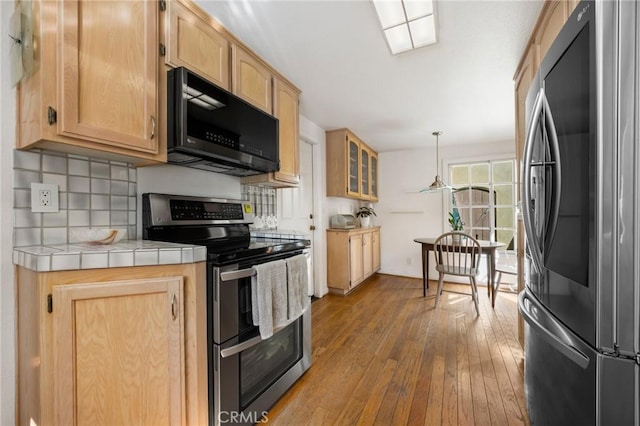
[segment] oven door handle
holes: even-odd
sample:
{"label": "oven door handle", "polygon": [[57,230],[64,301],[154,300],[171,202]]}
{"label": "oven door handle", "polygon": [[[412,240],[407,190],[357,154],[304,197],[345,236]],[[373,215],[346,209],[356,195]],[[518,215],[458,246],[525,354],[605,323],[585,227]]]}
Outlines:
{"label": "oven door handle", "polygon": [[[232,356],[238,353],[248,349],[258,344],[263,340],[260,335],[258,335],[248,340],[220,351],[221,358],[227,358]],[[294,319],[290,320],[286,323],[281,326],[274,328],[273,335],[277,334],[280,331],[287,327],[295,321],[301,317],[308,311],[309,307],[307,307],[300,316]]]}
{"label": "oven door handle", "polygon": [[223,272],[220,273],[220,281],[231,281],[244,278],[250,277],[256,274],[255,268],[251,268],[243,269],[239,270]]}

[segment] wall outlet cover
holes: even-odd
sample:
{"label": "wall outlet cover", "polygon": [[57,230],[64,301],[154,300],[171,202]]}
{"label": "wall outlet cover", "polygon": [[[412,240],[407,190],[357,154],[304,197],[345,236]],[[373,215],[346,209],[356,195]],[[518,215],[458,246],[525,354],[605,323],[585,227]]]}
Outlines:
{"label": "wall outlet cover", "polygon": [[59,212],[59,192],[57,184],[51,184],[31,183],[31,212]]}

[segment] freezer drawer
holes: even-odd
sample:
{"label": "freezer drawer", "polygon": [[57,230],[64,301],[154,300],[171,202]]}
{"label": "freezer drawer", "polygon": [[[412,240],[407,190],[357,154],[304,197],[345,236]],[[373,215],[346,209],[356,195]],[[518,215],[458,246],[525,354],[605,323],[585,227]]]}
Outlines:
{"label": "freezer drawer", "polygon": [[536,299],[532,294],[525,290],[520,294],[519,307],[525,320],[525,390],[531,424],[550,425],[574,424],[591,425],[596,424],[596,373],[597,353],[554,318]]}
{"label": "freezer drawer", "polygon": [[638,377],[639,365],[633,360],[608,356],[599,355],[597,367],[598,381],[598,416],[600,425],[638,425],[640,421],[638,414],[640,399],[638,392]]}

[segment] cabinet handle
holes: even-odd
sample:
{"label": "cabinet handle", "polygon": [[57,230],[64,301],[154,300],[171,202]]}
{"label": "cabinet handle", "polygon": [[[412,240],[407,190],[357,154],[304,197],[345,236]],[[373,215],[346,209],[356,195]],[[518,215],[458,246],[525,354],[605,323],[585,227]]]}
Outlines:
{"label": "cabinet handle", "polygon": [[172,318],[175,322],[176,318],[177,320],[178,314],[177,298],[174,292],[172,299],[171,310]]}
{"label": "cabinet handle", "polygon": [[156,121],[154,116],[152,114],[151,118],[152,128],[151,132],[150,139],[154,139],[155,135],[156,127]]}

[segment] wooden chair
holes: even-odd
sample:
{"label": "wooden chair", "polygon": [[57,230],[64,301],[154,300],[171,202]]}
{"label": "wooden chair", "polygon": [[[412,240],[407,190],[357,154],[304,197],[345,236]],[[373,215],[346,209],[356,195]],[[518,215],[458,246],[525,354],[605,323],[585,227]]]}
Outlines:
{"label": "wooden chair", "polygon": [[[495,292],[498,293],[502,278],[502,274],[517,276],[518,273],[517,268],[517,256],[514,250],[508,250],[504,251],[496,251],[496,262],[495,269],[496,275],[494,280],[495,284]],[[510,287],[511,292],[517,292],[517,288]],[[494,306],[495,298],[492,298],[492,306]]]}
{"label": "wooden chair", "polygon": [[481,248],[479,242],[471,236],[459,231],[454,231],[443,234],[437,238],[434,244],[434,249],[436,261],[436,269],[439,273],[439,281],[436,296],[435,306],[437,307],[440,295],[442,291],[444,278],[446,274],[458,276],[467,276],[471,284],[471,295],[475,305],[476,312],[479,316],[478,298],[476,278],[478,271],[481,254]]}

